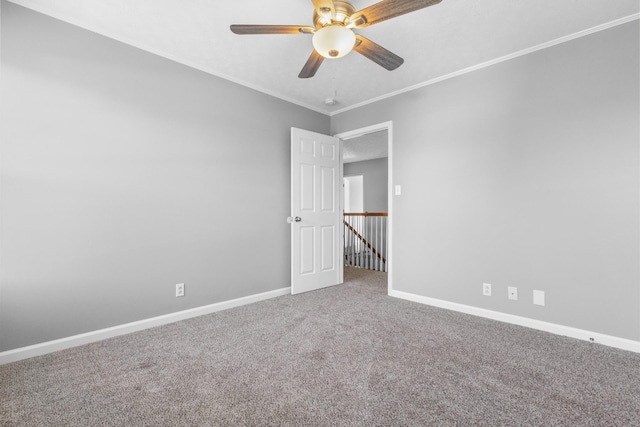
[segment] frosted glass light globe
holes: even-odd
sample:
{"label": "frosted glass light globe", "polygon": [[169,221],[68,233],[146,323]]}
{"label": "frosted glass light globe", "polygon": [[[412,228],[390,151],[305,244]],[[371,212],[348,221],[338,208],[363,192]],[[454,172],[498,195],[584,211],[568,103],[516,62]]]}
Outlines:
{"label": "frosted glass light globe", "polygon": [[315,49],[319,54],[326,58],[331,58],[333,59],[342,57],[349,53],[353,48],[356,41],[356,37],[353,31],[341,25],[329,25],[318,30],[314,33],[312,41]]}

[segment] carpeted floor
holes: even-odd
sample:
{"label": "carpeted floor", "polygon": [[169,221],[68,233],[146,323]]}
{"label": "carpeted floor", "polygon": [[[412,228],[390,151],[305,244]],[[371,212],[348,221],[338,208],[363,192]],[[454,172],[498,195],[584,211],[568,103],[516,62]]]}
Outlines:
{"label": "carpeted floor", "polygon": [[414,426],[640,426],[640,354],[632,353],[387,297],[385,274],[347,268],[345,285],[296,296],[287,296],[6,365],[0,367],[0,425],[9,426],[216,426],[221,425],[276,426]]}

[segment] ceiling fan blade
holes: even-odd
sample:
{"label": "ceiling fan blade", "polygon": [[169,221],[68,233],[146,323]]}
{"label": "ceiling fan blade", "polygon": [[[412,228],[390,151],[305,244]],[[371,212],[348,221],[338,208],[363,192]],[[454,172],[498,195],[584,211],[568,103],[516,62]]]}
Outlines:
{"label": "ceiling fan blade", "polygon": [[231,31],[236,34],[245,35],[270,34],[312,34],[316,30],[312,27],[306,26],[278,25],[249,25],[235,24],[230,26]]}
{"label": "ceiling fan blade", "polygon": [[333,0],[312,0],[315,9],[319,15],[328,15],[333,16],[335,13],[335,8]]}
{"label": "ceiling fan blade", "polygon": [[401,57],[384,48],[368,39],[360,35],[356,35],[356,43],[354,47],[354,50],[381,66],[390,71],[397,69],[405,61]]}
{"label": "ceiling fan blade", "polygon": [[370,6],[354,13],[348,20],[356,27],[362,28],[396,17],[440,3],[443,0],[384,0]]}
{"label": "ceiling fan blade", "polygon": [[310,78],[314,76],[322,63],[324,59],[324,57],[314,50],[298,76],[300,78]]}

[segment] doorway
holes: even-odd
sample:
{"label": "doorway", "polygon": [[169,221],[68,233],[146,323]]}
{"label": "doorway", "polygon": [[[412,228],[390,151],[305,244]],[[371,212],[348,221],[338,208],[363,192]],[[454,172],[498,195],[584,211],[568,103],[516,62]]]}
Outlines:
{"label": "doorway", "polygon": [[343,208],[345,212],[364,212],[364,175],[344,175],[343,182],[344,193],[343,198]]}
{"label": "doorway", "polygon": [[[386,131],[387,169],[387,195],[386,199],[388,216],[387,221],[387,272],[388,294],[393,290],[393,207],[393,199],[392,195],[393,181],[393,123],[390,121],[337,134],[334,136],[340,139],[341,149],[341,153],[344,142],[362,137],[366,135],[374,134]],[[341,196],[342,204],[341,209],[344,213],[344,187]],[[341,177],[344,173],[344,160],[341,158]]]}

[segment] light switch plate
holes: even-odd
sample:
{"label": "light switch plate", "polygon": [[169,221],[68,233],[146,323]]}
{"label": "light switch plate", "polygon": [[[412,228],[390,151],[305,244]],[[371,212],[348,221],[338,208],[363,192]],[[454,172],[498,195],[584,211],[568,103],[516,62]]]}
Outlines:
{"label": "light switch plate", "polygon": [[395,185],[395,195],[397,196],[401,195],[401,185]]}

